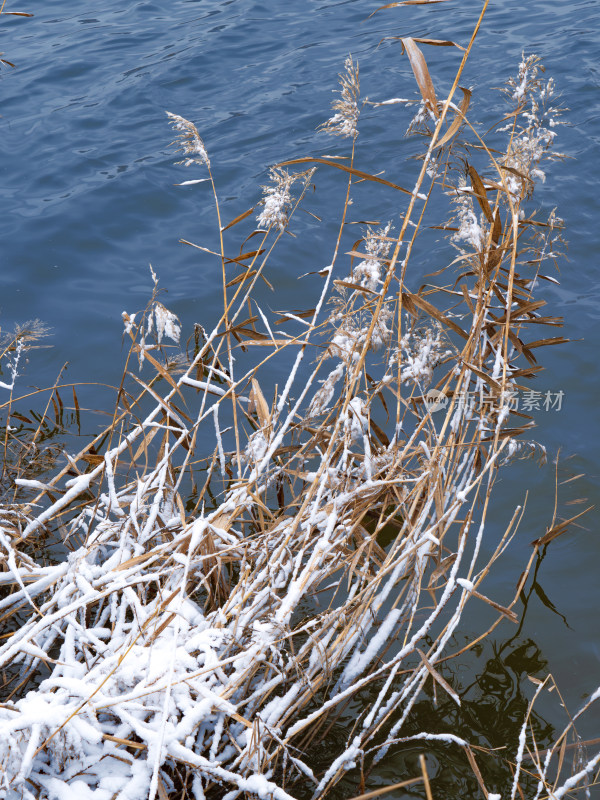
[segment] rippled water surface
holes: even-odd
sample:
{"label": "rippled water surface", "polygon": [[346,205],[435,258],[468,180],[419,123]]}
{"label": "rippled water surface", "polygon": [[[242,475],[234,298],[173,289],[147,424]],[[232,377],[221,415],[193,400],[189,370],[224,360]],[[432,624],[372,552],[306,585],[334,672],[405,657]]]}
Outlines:
{"label": "rippled water surface", "polygon": [[[390,9],[367,19],[380,2],[304,0],[172,0],[168,3],[99,0],[95,3],[28,0],[34,18],[0,17],[0,49],[18,68],[0,70],[0,239],[2,243],[0,322],[3,329],[36,317],[53,327],[52,348],[32,354],[25,384],[50,384],[66,361],[70,381],[118,382],[122,363],[121,311],[143,308],[151,291],[150,262],[168,293],[166,301],[190,331],[193,322],[213,322],[220,300],[220,263],[177,242],[181,238],[216,247],[214,211],[204,186],[176,187],[175,183],[198,176],[175,165],[165,109],[183,115],[197,123],[210,154],[226,221],[258,202],[268,166],[285,158],[328,153],[345,154],[344,143],[328,139],[315,130],[327,117],[339,70],[348,52],[360,61],[362,92],[373,100],[416,96],[414,78],[397,42],[383,37],[411,35],[453,39],[466,44],[482,4],[473,0]],[[600,372],[597,362],[600,309],[600,206],[598,189],[600,176],[600,5],[594,0],[492,0],[463,81],[476,91],[472,113],[485,122],[501,104],[493,89],[515,73],[522,51],[539,53],[562,93],[568,127],[561,128],[556,146],[569,157],[552,165],[535,201],[547,212],[556,206],[567,227],[568,259],[561,263],[560,286],[544,289],[551,313],[565,315],[565,335],[576,341],[544,352],[545,371],[536,379],[539,390],[565,391],[562,411],[537,413],[537,436],[554,459],[560,450],[559,481],[584,472],[586,477],[561,489],[561,512],[568,517],[584,506],[566,503],[584,497],[598,505]],[[600,650],[598,511],[549,547],[516,639],[506,623],[496,638],[503,657],[516,651],[510,667],[519,679],[529,670],[552,671],[572,708],[598,684]],[[488,581],[488,593],[500,602],[509,602],[534,539],[546,530],[554,499],[554,465],[541,469],[529,462],[508,472],[497,487],[499,531],[528,489],[527,512],[514,544]],[[321,172],[313,207],[325,219],[305,225],[305,233],[266,274],[278,291],[265,297],[272,308],[311,306],[311,282],[297,276],[328,264],[344,188],[328,171]],[[385,165],[387,178],[401,183],[414,142],[402,138],[407,121],[398,110],[365,111],[356,165],[373,173]],[[440,94],[449,87],[458,56],[445,48],[430,48],[426,54]],[[394,196],[365,210],[367,218],[394,219]],[[471,678],[487,674],[493,654],[486,653],[465,667]],[[406,767],[397,763],[377,779],[393,782]],[[101,407],[103,394],[88,389],[85,401]],[[424,272],[435,263],[436,252],[424,256]],[[482,620],[466,619],[475,631]]]}

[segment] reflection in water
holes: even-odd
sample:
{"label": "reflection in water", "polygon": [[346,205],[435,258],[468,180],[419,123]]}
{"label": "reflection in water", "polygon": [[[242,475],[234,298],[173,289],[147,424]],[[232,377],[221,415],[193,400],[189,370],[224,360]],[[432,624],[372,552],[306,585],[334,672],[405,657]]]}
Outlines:
{"label": "reflection in water", "polygon": [[[503,793],[511,786],[513,773],[511,765],[523,722],[526,717],[533,686],[527,676],[545,678],[547,662],[533,640],[513,637],[503,642],[489,641],[465,654],[460,661],[449,661],[442,675],[461,696],[461,708],[431,680],[427,682],[422,700],[415,705],[404,728],[407,737],[426,732],[433,734],[451,733],[471,743],[476,762],[487,790]],[[360,787],[360,769],[351,770],[329,796],[334,800],[346,800],[365,791],[369,791],[422,774],[418,756],[425,754],[434,800],[453,800],[481,796],[481,790],[465,752],[454,744],[439,742],[411,742],[398,745],[389,751],[384,763],[373,766],[365,759],[365,785]],[[326,769],[347,740],[353,717],[358,716],[378,694],[373,690],[360,696],[360,701],[330,728],[325,739],[314,746],[308,760],[317,775]],[[528,719],[539,749],[553,745],[556,729],[534,710]],[[390,800],[412,797],[426,797],[423,785],[417,784],[385,795]],[[527,796],[534,796],[538,780],[525,774],[519,783]],[[305,793],[295,786],[299,800],[311,798],[311,788],[307,786]]]}
{"label": "reflection in water", "polygon": [[[530,678],[542,680],[548,675],[548,661],[534,640],[522,634],[528,606],[532,597],[541,599],[550,610],[563,617],[548,599],[538,580],[539,569],[544,556],[543,552],[538,557],[531,580],[521,594],[522,611],[518,628],[508,639],[485,639],[455,659],[449,659],[439,671],[461,699],[460,708],[434,680],[427,680],[422,699],[415,704],[403,729],[406,738],[427,732],[435,735],[451,733],[470,743],[477,769],[488,792],[510,793],[514,772],[515,751],[536,685]],[[382,764],[373,764],[373,756],[365,757],[363,783],[359,767],[348,772],[329,796],[334,800],[343,800],[421,775],[420,754],[425,755],[434,800],[450,800],[483,796],[478,779],[464,750],[453,743],[413,741],[398,744],[389,751]],[[377,695],[376,687],[360,695],[329,728],[322,731],[320,740],[313,743],[308,762],[318,776],[327,769],[336,753],[343,749],[355,720],[370,706]],[[529,715],[527,744],[543,751],[555,743],[558,731],[545,717],[541,697]],[[427,796],[423,784],[419,783],[385,794],[389,800]],[[526,798],[535,796],[538,780],[526,770],[532,764],[525,762],[519,784]],[[301,800],[311,798],[311,786],[295,787],[296,796]],[[455,641],[455,652],[469,643],[469,636],[463,642]],[[578,760],[576,750],[572,765]]]}

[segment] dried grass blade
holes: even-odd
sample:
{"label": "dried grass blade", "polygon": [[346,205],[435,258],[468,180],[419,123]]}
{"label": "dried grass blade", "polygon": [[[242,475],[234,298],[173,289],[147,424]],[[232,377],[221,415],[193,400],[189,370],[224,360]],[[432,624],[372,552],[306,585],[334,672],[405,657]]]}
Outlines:
{"label": "dried grass blade", "polygon": [[439,118],[439,113],[435,91],[431,77],[427,67],[425,58],[421,50],[415,43],[414,39],[409,37],[400,39],[405,48],[410,61],[413,72],[425,103],[429,105],[431,111]]}
{"label": "dried grass blade", "polygon": [[436,307],[418,295],[405,290],[402,294],[402,301],[408,311],[414,315],[413,306],[416,306],[452,330],[466,340],[468,339],[468,335],[455,323],[438,310]]}
{"label": "dried grass blade", "polygon": [[572,523],[593,509],[593,504],[578,514],[552,527],[541,537],[535,540],[530,544],[540,547],[547,544],[559,536],[563,534]]}
{"label": "dried grass blade", "polygon": [[[371,798],[379,797],[385,794],[387,794],[397,789],[423,782],[423,777],[419,776],[419,777],[404,781],[384,787],[350,798],[350,800],[371,800]],[[440,2],[444,0],[428,0],[430,2]],[[419,0],[419,2],[424,2],[424,0]]]}
{"label": "dried grass blade", "polygon": [[452,553],[452,554],[443,559],[436,569],[433,570],[429,579],[428,588],[433,587],[438,580],[445,575],[457,558],[457,553]]}
{"label": "dried grass blade", "polygon": [[254,212],[256,206],[254,206],[249,209],[241,214],[237,216],[226,225],[221,228],[221,233],[229,229],[245,219]]}
{"label": "dried grass blade", "polygon": [[303,157],[301,158],[280,162],[277,167],[284,166],[293,165],[301,163],[319,163],[334,167],[364,180],[376,182],[394,189],[406,194],[411,195],[410,191],[396,184],[366,172],[345,165],[329,159],[317,157]]}
{"label": "dried grass blade", "polygon": [[553,345],[562,344],[570,342],[571,340],[564,337],[552,337],[548,338],[534,341],[527,344],[527,348],[531,350],[539,347]]}
{"label": "dried grass blade", "polygon": [[482,180],[473,166],[469,165],[468,170],[469,176],[470,176],[475,196],[479,203],[488,221],[489,222],[494,223],[494,218],[487,198],[487,194]]}
{"label": "dried grass blade", "polygon": [[229,263],[238,263],[249,258],[255,258],[265,252],[265,248],[257,250],[245,252],[234,258],[226,259]]}
{"label": "dried grass blade", "polygon": [[464,122],[465,120],[466,113],[470,104],[472,93],[469,89],[459,87],[464,95],[460,105],[459,113],[455,113],[455,116],[451,124],[448,129],[438,142],[435,144],[435,148],[443,147],[456,133]]}
{"label": "dried grass blade", "polygon": [[347,288],[353,291],[356,291],[368,294],[377,295],[377,292],[370,289],[359,284],[353,283],[349,281],[339,280],[334,280],[334,285],[342,287]]}
{"label": "dried grass blade", "polygon": [[470,370],[487,383],[499,392],[500,392],[502,388],[500,384],[489,375],[483,371],[478,368],[477,366],[465,361],[463,362],[464,366]]}
{"label": "dried grass blade", "polygon": [[[144,353],[144,358],[148,360],[165,380],[166,380],[173,389],[175,389],[184,402],[186,402],[177,385],[177,384],[172,377],[160,362],[156,359],[145,348]],[[188,416],[183,414],[190,423],[193,421]],[[141,348],[136,345],[136,350],[141,352]]]}
{"label": "dried grass blade", "polygon": [[249,411],[255,409],[262,428],[267,429],[271,429],[271,416],[268,405],[256,378],[252,378],[252,389],[250,393],[250,402]]}
{"label": "dried grass blade", "polygon": [[372,419],[370,421],[370,425],[377,438],[381,443],[385,447],[389,447],[390,441],[388,437],[381,427]]}
{"label": "dried grass blade", "polygon": [[475,775],[478,782],[483,793],[484,797],[488,798],[488,792],[485,785],[479,768],[476,762],[474,755],[469,747],[465,748],[466,755],[472,770]]}
{"label": "dried grass blade", "polygon": [[388,3],[378,8],[369,15],[368,19],[370,18],[380,11],[388,9],[402,6],[407,5],[418,5],[435,4],[444,2],[448,2],[451,0],[397,0],[397,2]]}
{"label": "dried grass blade", "polygon": [[493,243],[497,245],[501,237],[502,233],[502,225],[500,215],[500,210],[501,209],[497,208],[494,215],[493,225],[492,232],[492,239]]}
{"label": "dried grass blade", "polygon": [[461,702],[458,695],[444,678],[435,669],[421,650],[417,648],[417,652],[427,670],[432,677],[449,695],[457,704],[460,708]]}
{"label": "dried grass blade", "polygon": [[250,278],[257,274],[257,270],[251,269],[239,275],[235,278],[226,283],[226,288],[229,288],[242,282],[245,280]]}
{"label": "dried grass blade", "polygon": [[518,616],[514,612],[475,590],[472,590],[472,595],[485,602],[491,606],[512,622],[517,623],[518,621]]}
{"label": "dried grass blade", "polygon": [[466,49],[452,40],[446,40],[427,38],[412,37],[413,41],[428,45],[445,47],[449,46],[453,46],[459,49],[464,51]]}
{"label": "dried grass blade", "polygon": [[270,341],[270,337],[267,335],[257,331],[252,328],[248,328],[244,326],[234,326],[228,331],[240,339],[243,337],[248,338],[253,340],[264,341]]}

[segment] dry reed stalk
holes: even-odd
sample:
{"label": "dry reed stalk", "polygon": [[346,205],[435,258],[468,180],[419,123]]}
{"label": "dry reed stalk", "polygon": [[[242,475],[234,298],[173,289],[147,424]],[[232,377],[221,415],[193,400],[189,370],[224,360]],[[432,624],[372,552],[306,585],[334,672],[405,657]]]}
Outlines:
{"label": "dry reed stalk", "polygon": [[[427,680],[460,705],[460,696],[439,670],[468,602],[487,603],[503,619],[515,620],[514,604],[505,609],[479,590],[484,577],[514,535],[521,514],[518,508],[487,564],[479,556],[496,475],[503,462],[519,455],[519,437],[530,421],[511,412],[511,396],[537,369],[532,349],[559,342],[558,336],[527,343],[530,325],[558,325],[533,295],[543,262],[554,255],[561,222],[553,215],[544,223],[525,214],[526,203],[552,146],[552,83],[542,83],[537,62],[527,58],[509,89],[508,129],[488,147],[468,121],[469,91],[458,106],[453,99],[486,8],[485,4],[446,100],[439,101],[418,40],[402,39],[423,100],[409,129],[426,137],[420,173],[412,191],[355,168],[359,100],[358,67],[349,59],[341,76],[341,98],[324,130],[351,138],[351,160],[299,158],[273,168],[249,251],[232,258],[227,231],[249,219],[255,208],[223,226],[208,154],[195,125],[171,113],[187,161],[207,171],[218,220],[219,249],[196,247],[222,260],[224,315],[209,333],[197,325],[191,354],[172,359],[164,342],[179,342],[180,322],[158,299],[158,285],[144,313],[123,316],[131,348],[110,426],[53,476],[39,482],[19,460],[16,496],[5,500],[0,521],[3,564],[0,613],[9,630],[0,647],[7,701],[0,707],[2,790],[7,798],[134,797],[289,798],[311,786],[314,799],[326,797],[349,769],[361,770],[360,797],[369,771],[398,742],[442,741],[462,749],[477,768],[468,742],[450,732],[404,733]],[[312,180],[315,170],[289,174],[282,167],[313,162],[344,171],[348,189],[330,265],[317,271],[321,284],[312,309],[272,318],[254,300],[254,289]],[[450,227],[458,254],[435,285],[413,286],[407,270],[430,196],[441,189],[452,196],[457,224]],[[339,255],[356,180],[373,182],[407,200],[400,231],[370,228],[352,248],[349,275],[337,278]],[[340,711],[366,687],[377,693],[325,770],[315,775],[305,753],[323,741]],[[29,544],[57,534],[73,547],[67,560],[48,566],[34,558]],[[284,354],[291,366],[274,398],[261,381],[265,365]],[[422,775],[408,775],[401,785],[429,781],[423,760]],[[5,424],[5,463],[12,438]]]}

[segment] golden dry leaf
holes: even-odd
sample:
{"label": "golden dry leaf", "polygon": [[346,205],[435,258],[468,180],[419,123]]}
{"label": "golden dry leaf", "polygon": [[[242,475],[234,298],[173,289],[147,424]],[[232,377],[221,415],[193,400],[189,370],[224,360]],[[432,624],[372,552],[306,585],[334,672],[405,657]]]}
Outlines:
{"label": "golden dry leaf", "polygon": [[492,233],[492,240],[494,244],[498,244],[502,234],[502,227],[500,215],[500,211],[497,207],[494,217]]}
{"label": "golden dry leaf", "polygon": [[436,148],[443,146],[454,136],[464,122],[465,116],[469,106],[472,94],[471,91],[462,87],[459,87],[464,95],[460,106],[460,112],[455,114],[454,119],[448,129],[439,141],[435,145]]}
{"label": "golden dry leaf", "polygon": [[503,606],[484,595],[473,589],[472,595],[485,602],[495,609],[512,622],[517,623],[518,621],[518,616],[511,610]]}
{"label": "golden dry leaf", "polygon": [[232,227],[241,221],[249,216],[255,210],[256,206],[254,206],[249,209],[236,217],[221,229],[222,232]]}
{"label": "golden dry leaf", "polygon": [[250,402],[249,411],[252,407],[255,409],[262,428],[271,428],[271,417],[268,405],[256,378],[252,378],[252,388],[250,394]]}
{"label": "golden dry leaf", "polygon": [[406,291],[402,293],[402,302],[408,312],[416,316],[415,306],[421,309],[441,323],[452,330],[466,340],[468,336],[460,327],[431,304],[418,295]]}
{"label": "golden dry leaf", "polygon": [[431,664],[423,652],[417,648],[417,652],[421,658],[424,665],[432,677],[450,696],[457,704],[460,708],[461,703],[459,697],[449,684]]}
{"label": "golden dry leaf", "polygon": [[226,284],[226,288],[229,288],[240,283],[246,279],[253,277],[257,272],[257,270],[251,269],[239,275],[235,278],[231,280]]}
{"label": "golden dry leaf", "polygon": [[473,166],[469,165],[468,169],[475,195],[489,223],[490,222],[494,222],[494,218],[487,198],[487,194],[483,183],[479,175]]}
{"label": "golden dry leaf", "polygon": [[432,587],[439,579],[445,575],[457,558],[457,554],[453,553],[442,560],[438,566],[431,574],[428,587]]}
{"label": "golden dry leaf", "polygon": [[540,547],[547,544],[559,536],[563,534],[572,523],[593,509],[593,505],[578,514],[568,519],[563,521],[549,529],[543,536],[535,540],[530,544]]}
{"label": "golden dry leaf", "polygon": [[434,4],[444,2],[448,2],[451,0],[397,0],[397,2],[388,3],[378,8],[370,14],[368,18],[372,17],[372,16],[380,11],[401,6],[408,5],[417,5]]}
{"label": "golden dry leaf", "polygon": [[349,281],[339,280],[334,280],[334,284],[351,290],[360,292],[368,294],[377,295],[378,293],[359,284],[354,283]]}
{"label": "golden dry leaf", "polygon": [[437,105],[437,100],[432,80],[423,54],[412,38],[408,37],[400,39],[410,60],[412,69],[424,101],[429,107],[436,117],[439,117],[439,111]]}
{"label": "golden dry leaf", "polygon": [[331,166],[368,181],[376,182],[388,186],[406,194],[411,194],[410,191],[391,182],[366,172],[345,165],[329,159],[317,157],[304,157],[281,162],[277,165],[277,167],[291,165],[302,163],[320,163]]}

